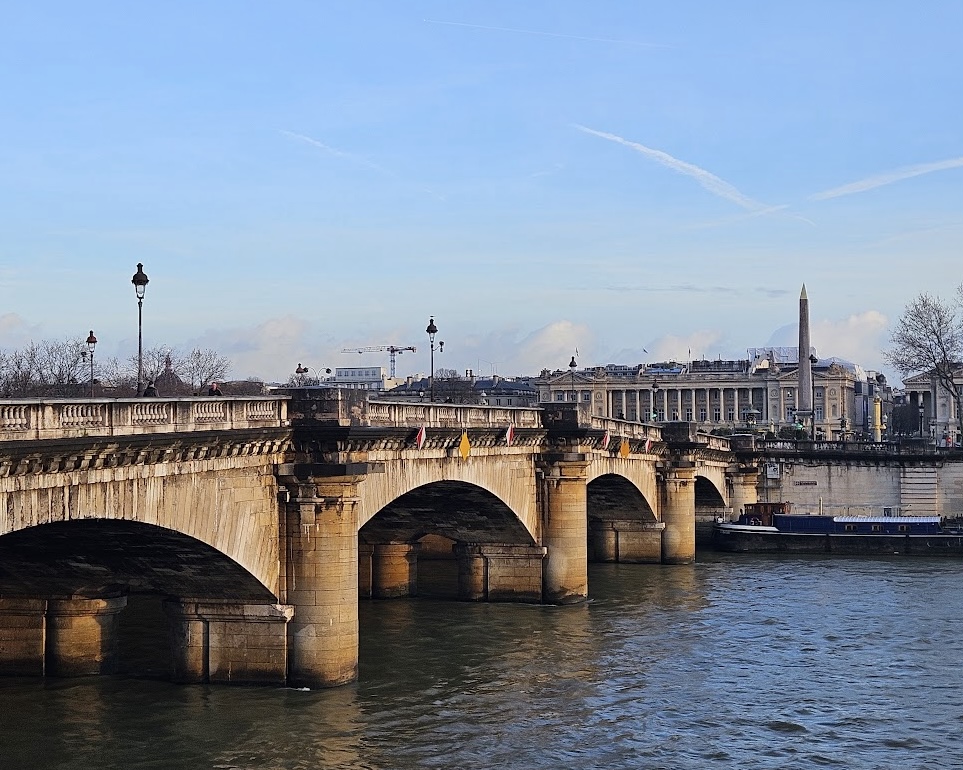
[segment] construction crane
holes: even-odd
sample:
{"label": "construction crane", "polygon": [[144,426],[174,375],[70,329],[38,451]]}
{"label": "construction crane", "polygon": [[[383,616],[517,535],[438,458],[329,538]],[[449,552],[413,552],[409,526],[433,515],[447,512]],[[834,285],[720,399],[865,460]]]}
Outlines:
{"label": "construction crane", "polygon": [[416,347],[412,346],[403,347],[391,345],[386,345],[382,346],[374,346],[350,349],[343,349],[341,353],[356,353],[360,354],[368,352],[379,352],[388,351],[390,355],[390,377],[395,379],[396,373],[396,355],[400,355],[407,351],[416,352]]}

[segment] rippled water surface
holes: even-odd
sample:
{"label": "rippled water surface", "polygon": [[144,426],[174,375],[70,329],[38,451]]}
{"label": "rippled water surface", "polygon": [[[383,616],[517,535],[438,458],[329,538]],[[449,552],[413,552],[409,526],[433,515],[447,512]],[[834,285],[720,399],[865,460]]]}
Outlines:
{"label": "rippled water surface", "polygon": [[963,562],[724,556],[709,554],[693,566],[592,566],[590,603],[566,607],[471,604],[423,600],[364,602],[361,606],[361,677],[356,684],[328,691],[188,686],[121,678],[50,681],[0,678],[0,769],[19,768],[285,768],[446,768],[963,768]]}

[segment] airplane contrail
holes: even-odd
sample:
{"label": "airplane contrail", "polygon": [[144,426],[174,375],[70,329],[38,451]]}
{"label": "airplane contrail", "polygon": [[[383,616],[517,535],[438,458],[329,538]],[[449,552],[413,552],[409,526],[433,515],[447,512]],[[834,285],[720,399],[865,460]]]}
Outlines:
{"label": "airplane contrail", "polygon": [[745,195],[732,185],[708,171],[692,164],[676,158],[666,153],[623,138],[613,134],[592,129],[575,123],[575,128],[586,133],[626,146],[677,172],[695,179],[703,188],[717,196],[730,201],[749,211],[761,214],[781,209],[783,207],[773,207],[754,200]]}
{"label": "airplane contrail", "polygon": [[910,166],[883,173],[809,196],[809,200],[825,200],[866,191],[917,176],[939,171],[963,167],[963,157],[947,160]]}
{"label": "airplane contrail", "polygon": [[317,140],[307,136],[282,129],[281,133],[292,138],[305,142],[321,149],[333,155],[365,166],[381,173],[392,175],[389,171],[367,159],[338,149],[325,144]]}
{"label": "airplane contrail", "polygon": [[592,42],[598,42],[657,48],[671,48],[672,46],[662,44],[646,43],[627,40],[591,37],[524,29],[490,26],[459,22],[430,19],[424,19],[425,23],[495,31],[578,40]]}

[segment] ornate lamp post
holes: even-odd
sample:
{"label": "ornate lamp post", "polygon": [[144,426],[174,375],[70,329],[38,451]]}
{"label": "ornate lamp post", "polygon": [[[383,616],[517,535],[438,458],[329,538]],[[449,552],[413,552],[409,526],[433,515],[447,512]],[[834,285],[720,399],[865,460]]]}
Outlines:
{"label": "ornate lamp post", "polygon": [[653,381],[652,390],[652,405],[651,403],[652,412],[651,417],[653,422],[657,421],[658,417],[657,406],[657,397],[659,389],[657,381]]}
{"label": "ornate lamp post", "polygon": [[[435,336],[438,331],[432,315],[429,321],[426,331],[429,337],[430,347],[430,362],[429,385],[429,401],[434,403],[434,364]],[[439,341],[438,346],[439,353],[443,352],[444,341]]]}
{"label": "ornate lamp post", "polygon": [[[302,387],[306,384],[307,376],[310,371],[310,367],[304,366],[299,362],[295,370],[296,375],[299,377],[299,383]],[[331,374],[331,368],[327,368],[325,369],[315,369],[317,384],[320,385],[322,379],[321,376],[322,372],[325,374]]]}
{"label": "ornate lamp post", "polygon": [[923,427],[924,418],[925,414],[925,408],[922,399],[919,404],[918,410],[919,414],[919,434],[921,438],[924,436]]}
{"label": "ornate lamp post", "polygon": [[573,355],[568,365],[570,370],[571,380],[572,401],[577,405],[577,396],[575,388],[575,371],[577,367],[577,363]]}
{"label": "ornate lamp post", "polygon": [[97,342],[94,332],[90,330],[88,338],[86,340],[86,345],[89,352],[90,372],[90,397],[94,398],[94,353]]}
{"label": "ornate lamp post", "polygon": [[810,376],[812,392],[812,400],[811,404],[812,408],[812,413],[810,418],[811,422],[811,441],[815,441],[816,436],[815,397],[816,389],[815,382],[815,378],[812,372],[812,366],[818,363],[818,358],[811,353],[809,357],[811,367],[810,368]]}
{"label": "ornate lamp post", "polygon": [[143,359],[142,336],[142,305],[147,285],[149,281],[147,275],[143,272],[143,263],[138,263],[136,272],[131,281],[134,286],[138,302],[138,360],[137,393],[138,396],[142,395],[144,387],[143,382]]}
{"label": "ornate lamp post", "polygon": [[747,429],[750,433],[754,433],[759,412],[755,408],[751,408],[745,412],[746,425]]}

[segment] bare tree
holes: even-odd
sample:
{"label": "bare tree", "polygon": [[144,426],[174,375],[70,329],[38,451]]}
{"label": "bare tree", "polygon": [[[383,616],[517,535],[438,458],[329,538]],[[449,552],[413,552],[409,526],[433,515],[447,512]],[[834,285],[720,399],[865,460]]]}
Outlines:
{"label": "bare tree", "polygon": [[963,286],[959,286],[955,302],[945,301],[938,297],[923,293],[906,306],[891,337],[892,348],[884,353],[884,358],[904,376],[917,373],[928,373],[935,381],[955,402],[958,430],[963,434],[963,388],[956,383],[954,375],[963,372]]}
{"label": "bare tree", "polygon": [[11,397],[49,396],[77,396],[86,394],[86,383],[90,376],[86,347],[82,341],[69,339],[62,341],[50,341],[32,342],[24,348],[4,353],[0,375],[0,392]]}
{"label": "bare tree", "polygon": [[194,348],[183,360],[180,373],[183,378],[188,382],[193,393],[198,393],[211,382],[222,381],[230,371],[231,363],[227,358],[210,349],[202,349]]}
{"label": "bare tree", "polygon": [[475,392],[471,381],[460,376],[457,370],[440,368],[435,371],[434,382],[434,395],[436,400],[452,403],[465,404],[475,404],[479,402],[479,397]]}

